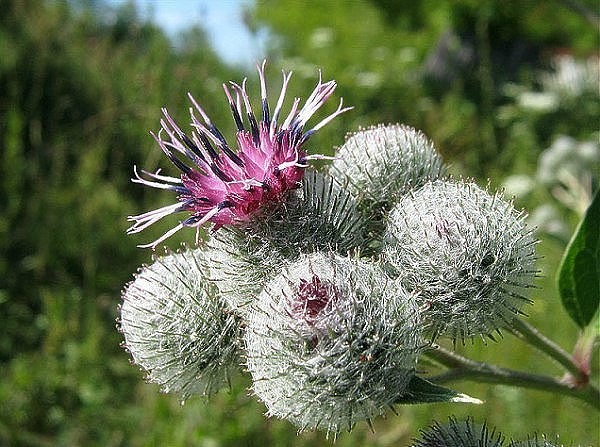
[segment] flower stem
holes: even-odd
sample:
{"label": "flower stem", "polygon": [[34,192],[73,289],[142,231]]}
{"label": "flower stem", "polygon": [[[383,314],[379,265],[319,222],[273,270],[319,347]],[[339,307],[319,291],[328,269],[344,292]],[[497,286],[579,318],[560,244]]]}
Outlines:
{"label": "flower stem", "polygon": [[472,360],[438,346],[426,353],[427,357],[450,369],[446,372],[429,378],[432,382],[440,384],[453,381],[470,380],[478,382],[499,384],[546,391],[581,399],[600,411],[600,390],[589,383],[582,387],[576,388],[551,377],[513,370],[482,362]]}
{"label": "flower stem", "polygon": [[530,324],[519,318],[515,318],[508,329],[511,333],[547,355],[559,363],[576,378],[579,383],[587,383],[589,378],[574,360],[573,356],[566,351],[554,342],[542,334],[534,327]]}

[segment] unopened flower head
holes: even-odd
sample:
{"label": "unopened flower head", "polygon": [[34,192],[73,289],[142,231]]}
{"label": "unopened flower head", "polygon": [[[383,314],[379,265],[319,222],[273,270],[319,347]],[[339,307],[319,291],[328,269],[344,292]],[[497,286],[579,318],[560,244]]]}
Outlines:
{"label": "unopened flower head", "polygon": [[137,233],[166,216],[179,212],[188,212],[189,216],[154,242],[140,247],[154,247],[183,227],[197,227],[212,221],[215,230],[224,225],[233,225],[251,220],[264,207],[283,201],[289,191],[297,188],[309,161],[325,157],[321,155],[308,155],[303,147],[310,136],[348,108],[343,108],[341,99],[337,110],[307,131],[305,125],[335,91],[336,81],[322,82],[320,76],[317,85],[301,109],[299,97],[295,99],[287,117],[281,119],[282,108],[291,73],[283,73],[283,85],[272,116],[269,107],[263,62],[258,68],[261,90],[261,122],[256,119],[246,89],[246,80],[240,85],[232,82],[223,86],[237,129],[237,151],[233,150],[223,135],[192,96],[188,95],[193,105],[190,109],[192,132],[185,134],[164,108],[160,132],[154,137],[163,151],[181,172],[180,178],[144,171],[140,174],[135,168],[134,182],[161,189],[170,190],[178,194],[178,203],[127,218],[135,223],[128,229],[128,233]]}
{"label": "unopened flower head", "polygon": [[456,339],[482,335],[490,335],[501,327],[509,326],[528,299],[524,295],[536,276],[535,264],[535,241],[531,230],[526,227],[524,214],[518,212],[498,195],[492,195],[472,183],[453,182],[437,180],[408,195],[391,211],[384,241],[384,256],[405,287],[416,294],[424,312],[424,319],[431,325],[434,336],[440,334]]}
{"label": "unopened flower head", "polygon": [[207,279],[202,267],[204,260],[202,252],[196,249],[160,256],[152,265],[142,268],[135,278],[124,290],[121,311],[120,328],[125,338],[124,346],[131,354],[134,362],[147,371],[149,380],[161,385],[163,391],[176,393],[184,398],[193,394],[209,394],[216,391],[229,380],[229,372],[235,363],[237,355],[237,323],[233,315],[226,312],[224,303],[215,296],[215,290]]}
{"label": "unopened flower head", "polygon": [[288,200],[285,207],[267,212],[258,220],[251,225],[238,228],[229,228],[213,234],[207,243],[212,261],[209,265],[211,278],[218,288],[222,297],[233,310],[244,313],[249,309],[248,305],[256,298],[267,281],[281,271],[282,264],[295,260],[303,253],[310,253],[321,250],[330,250],[344,255],[350,252],[358,252],[366,242],[363,232],[365,218],[358,212],[355,201],[349,193],[337,186],[332,178],[311,170],[303,178],[301,187]]}
{"label": "unopened flower head", "polygon": [[206,256],[212,260],[207,265],[210,278],[213,283],[219,290],[219,294],[227,304],[229,309],[243,315],[250,309],[250,304],[257,298],[266,282],[281,271],[281,266],[285,263],[285,259],[269,245],[255,243],[250,240],[241,238],[235,233],[227,231],[220,231],[207,241],[205,249]]}
{"label": "unopened flower head", "polygon": [[460,421],[453,417],[450,417],[448,423],[442,424],[436,421],[426,430],[421,430],[421,438],[414,443],[411,447],[502,447],[504,441],[504,437],[493,429],[490,431],[486,425],[477,425],[470,418],[464,421]]}
{"label": "unopened flower head", "polygon": [[333,254],[314,253],[300,258],[267,284],[249,315],[245,339],[247,350],[247,366],[252,375],[254,392],[267,406],[268,414],[290,420],[302,430],[320,428],[336,434],[342,429],[351,429],[356,422],[381,414],[402,396],[415,372],[416,360],[423,348],[417,306],[412,297],[386,276],[377,265]]}
{"label": "unopened flower head", "polygon": [[409,126],[394,124],[385,126],[381,125],[362,130],[351,135],[336,153],[336,159],[332,165],[330,171],[340,184],[349,189],[361,202],[365,201],[386,206],[396,203],[400,197],[413,188],[417,188],[428,181],[436,179],[443,175],[445,170],[440,156],[429,139],[421,132]]}
{"label": "unopened flower head", "polygon": [[243,238],[251,240],[253,244],[267,245],[290,260],[296,259],[300,254],[330,249],[341,254],[346,254],[359,248],[365,243],[363,229],[366,223],[363,215],[358,211],[356,202],[348,192],[338,186],[330,176],[312,171],[307,173],[302,182],[302,187],[289,197],[286,206],[271,211],[249,226],[233,230],[243,233]]}
{"label": "unopened flower head", "polygon": [[560,443],[557,437],[555,442],[551,442],[545,434],[540,436],[536,434],[537,435],[529,436],[527,440],[523,441],[512,441],[508,447],[564,447],[564,444]]}

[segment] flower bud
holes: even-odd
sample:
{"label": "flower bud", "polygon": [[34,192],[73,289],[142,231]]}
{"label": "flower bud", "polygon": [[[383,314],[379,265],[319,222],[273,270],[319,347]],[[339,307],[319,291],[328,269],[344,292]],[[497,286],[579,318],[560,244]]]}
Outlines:
{"label": "flower bud", "polygon": [[286,260],[291,261],[297,259],[300,254],[313,252],[319,250],[333,250],[344,255],[351,251],[357,251],[366,244],[363,232],[365,221],[357,211],[354,200],[347,192],[339,188],[331,178],[310,170],[303,179],[302,188],[294,192],[283,206],[266,211],[258,218],[242,229],[225,229],[215,234],[207,243],[211,261],[209,267],[211,279],[219,289],[220,294],[230,307],[243,315],[248,310],[248,306],[258,295],[267,281],[280,271]]}
{"label": "flower bud", "polygon": [[121,311],[120,328],[125,338],[124,346],[131,354],[134,362],[147,371],[149,381],[159,384],[164,392],[174,392],[185,398],[193,394],[209,394],[218,390],[220,386],[226,383],[237,353],[236,343],[237,325],[233,316],[224,310],[225,305],[216,295],[216,290],[207,279],[203,267],[203,253],[198,249],[172,253],[157,258],[152,265],[143,267],[123,291]]}
{"label": "flower bud", "polygon": [[414,443],[411,447],[501,447],[504,441],[504,437],[500,433],[496,433],[494,429],[490,432],[486,425],[477,425],[469,418],[464,421],[459,421],[450,416],[448,424],[442,424],[435,422],[426,430],[421,430],[421,438]]}
{"label": "flower bud", "polygon": [[305,176],[301,186],[283,205],[266,212],[243,229],[245,237],[255,244],[267,245],[289,260],[295,259],[302,253],[307,253],[319,250],[332,250],[344,255],[359,248],[364,244],[362,228],[365,224],[364,219],[357,210],[355,201],[348,192],[340,188],[330,176],[313,171],[308,171]]}
{"label": "flower bud", "polygon": [[403,394],[415,372],[417,357],[423,348],[417,307],[412,297],[390,279],[374,264],[332,254],[315,253],[300,258],[267,284],[249,313],[245,341],[247,349],[247,365],[253,379],[253,391],[266,404],[269,415],[287,419],[302,429],[324,429],[335,434],[344,428],[350,430],[357,421],[367,420],[382,413]]}
{"label": "flower bud", "polygon": [[249,306],[258,296],[266,282],[280,271],[285,261],[283,257],[269,245],[256,243],[230,231],[223,229],[208,240],[205,248],[206,258],[211,260],[207,265],[209,278],[218,289],[219,294],[230,310],[243,315],[249,310]]}
{"label": "flower bud", "polygon": [[387,126],[379,125],[352,134],[338,150],[336,159],[330,169],[331,175],[344,187],[350,190],[359,202],[373,204],[377,207],[382,206],[387,209],[410,190],[419,187],[428,181],[437,179],[445,173],[442,160],[430,140],[420,131],[405,125],[392,124]]}
{"label": "flower bud", "polygon": [[433,327],[431,332],[457,339],[481,335],[489,335],[503,326],[508,326],[528,300],[523,294],[532,286],[535,276],[535,241],[531,230],[526,227],[524,214],[518,212],[498,195],[491,195],[474,184],[437,180],[404,197],[390,213],[384,244],[384,257],[405,287],[416,294],[424,312],[424,320]]}
{"label": "flower bud", "polygon": [[555,443],[549,441],[546,435],[543,435],[539,438],[537,434],[532,437],[528,437],[526,441],[512,441],[508,447],[563,447],[564,445],[558,442],[558,437]]}

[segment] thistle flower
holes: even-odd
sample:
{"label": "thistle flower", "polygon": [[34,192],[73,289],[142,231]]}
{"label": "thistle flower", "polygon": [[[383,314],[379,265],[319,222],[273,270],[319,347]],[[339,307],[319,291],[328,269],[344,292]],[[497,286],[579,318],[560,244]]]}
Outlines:
{"label": "thistle flower", "polygon": [[[184,227],[199,227],[207,222],[212,222],[215,230],[224,225],[232,225],[249,221],[266,206],[281,202],[289,191],[298,187],[308,161],[327,157],[320,155],[309,155],[303,148],[310,136],[337,116],[350,108],[343,108],[341,99],[337,110],[310,129],[303,129],[308,121],[321,107],[333,93],[336,88],[336,81],[322,82],[320,75],[317,85],[306,101],[303,107],[299,109],[300,98],[296,98],[287,117],[280,123],[280,115],[291,73],[283,73],[283,85],[272,117],[269,108],[263,62],[258,68],[261,90],[261,122],[257,121],[251,106],[245,78],[241,86],[233,82],[223,86],[237,129],[236,135],[238,150],[234,151],[219,130],[192,96],[187,94],[193,105],[190,109],[192,133],[187,136],[163,108],[162,130],[153,136],[163,151],[182,173],[180,178],[162,175],[159,171],[152,173],[144,171],[140,174],[135,167],[132,181],[156,188],[169,190],[178,194],[178,203],[127,218],[135,223],[128,229],[128,233],[136,233],[169,215],[179,212],[186,212],[191,215],[152,243],[140,247],[154,247]],[[245,125],[243,118],[244,114],[248,120]],[[196,167],[189,166],[191,161]]]}
{"label": "thistle flower", "polygon": [[152,265],[143,267],[132,282],[128,284],[123,292],[123,302],[121,308],[120,329],[125,338],[124,346],[131,354],[134,362],[147,371],[149,381],[159,384],[164,392],[177,393],[184,398],[193,394],[212,394],[228,381],[228,377],[237,355],[236,339],[237,335],[237,324],[233,315],[225,311],[225,306],[216,295],[214,288],[207,279],[202,267],[204,260],[202,252],[196,249],[173,253],[156,259]]}
{"label": "thistle flower", "polygon": [[417,358],[422,349],[418,311],[412,297],[385,276],[376,265],[333,254],[314,253],[300,258],[267,284],[249,314],[245,336],[247,351],[247,367],[252,375],[254,393],[267,405],[268,415],[284,418],[297,425],[301,430],[319,428],[335,433],[344,428],[351,429],[356,422],[381,414],[402,396],[415,372]]}
{"label": "thistle flower", "polygon": [[405,125],[392,124],[387,126],[379,125],[352,134],[338,150],[334,161],[330,169],[331,174],[340,184],[349,189],[360,202],[366,202],[387,208],[396,202],[411,189],[417,188],[428,181],[436,179],[443,175],[445,170],[440,156],[429,139],[420,131]]}
{"label": "thistle flower", "polygon": [[464,421],[459,421],[453,417],[449,417],[449,422],[446,424],[441,424],[435,420],[427,430],[421,430],[421,439],[416,441],[411,447],[502,447],[505,438],[493,428],[491,432],[485,424],[481,426],[474,424],[472,420],[468,418]]}
{"label": "thistle flower", "polygon": [[404,197],[390,213],[383,249],[385,258],[406,288],[415,293],[424,311],[424,318],[432,327],[433,335],[441,334],[455,339],[490,334],[503,326],[510,326],[515,316],[520,314],[523,305],[529,301],[523,294],[530,288],[535,277],[535,241],[531,230],[526,227],[524,213],[519,213],[498,195],[491,195],[472,183],[459,183],[437,180]]}

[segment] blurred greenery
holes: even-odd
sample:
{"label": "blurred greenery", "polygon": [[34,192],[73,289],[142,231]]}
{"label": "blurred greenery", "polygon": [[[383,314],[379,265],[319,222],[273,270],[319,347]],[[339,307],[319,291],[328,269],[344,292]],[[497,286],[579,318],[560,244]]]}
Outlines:
{"label": "blurred greenery", "polygon": [[[287,422],[265,419],[263,406],[247,395],[248,377],[234,377],[232,391],[224,391],[209,400],[191,399],[182,406],[176,397],[160,394],[129,361],[115,326],[120,290],[150,254],[134,246],[154,239],[168,228],[169,223],[134,237],[125,237],[126,216],[169,203],[173,198],[129,183],[134,163],[149,170],[169,166],[148,132],[159,128],[160,108],[165,106],[182,122],[187,121],[187,92],[191,91],[219,126],[232,129],[220,83],[244,78],[241,67],[228,66],[217,56],[200,26],[189,30],[173,41],[156,24],[143,19],[132,3],[114,9],[99,1],[59,2],[2,0],[0,20],[0,425],[0,445],[47,446],[146,446],[330,445],[321,432],[300,434]],[[434,141],[456,172],[498,185],[510,174],[534,175],[538,156],[560,132],[581,139],[597,139],[599,100],[572,100],[549,112],[520,112],[505,86],[512,84],[539,91],[538,71],[551,69],[552,55],[568,54],[583,58],[598,52],[598,31],[590,21],[597,12],[596,0],[532,0],[318,1],[270,0],[248,5],[244,15],[251,31],[267,32],[270,85],[279,85],[278,67],[295,70],[290,95],[304,96],[315,82],[318,67],[340,83],[339,92],[354,109],[312,137],[310,145],[328,153],[343,142],[344,133],[381,122],[403,122],[421,129]],[[374,434],[364,424],[338,437],[337,446],[403,446],[433,419],[470,415],[518,438],[534,431],[560,434],[565,443],[598,444],[598,415],[579,401],[532,391],[461,383],[454,387],[487,401],[481,406],[441,404],[398,408],[399,415],[375,421]],[[544,237],[540,245],[542,277],[530,313],[532,321],[568,349],[574,344],[578,331],[562,310],[552,281],[564,243]],[[486,346],[477,341],[458,348],[473,357],[524,370],[560,374],[559,368],[506,335],[503,341]],[[543,187],[517,204],[532,207],[554,199]],[[573,230],[577,216],[567,208],[559,207],[563,221]],[[195,237],[183,232],[168,245]],[[257,91],[256,77],[249,73],[249,89]]]}

